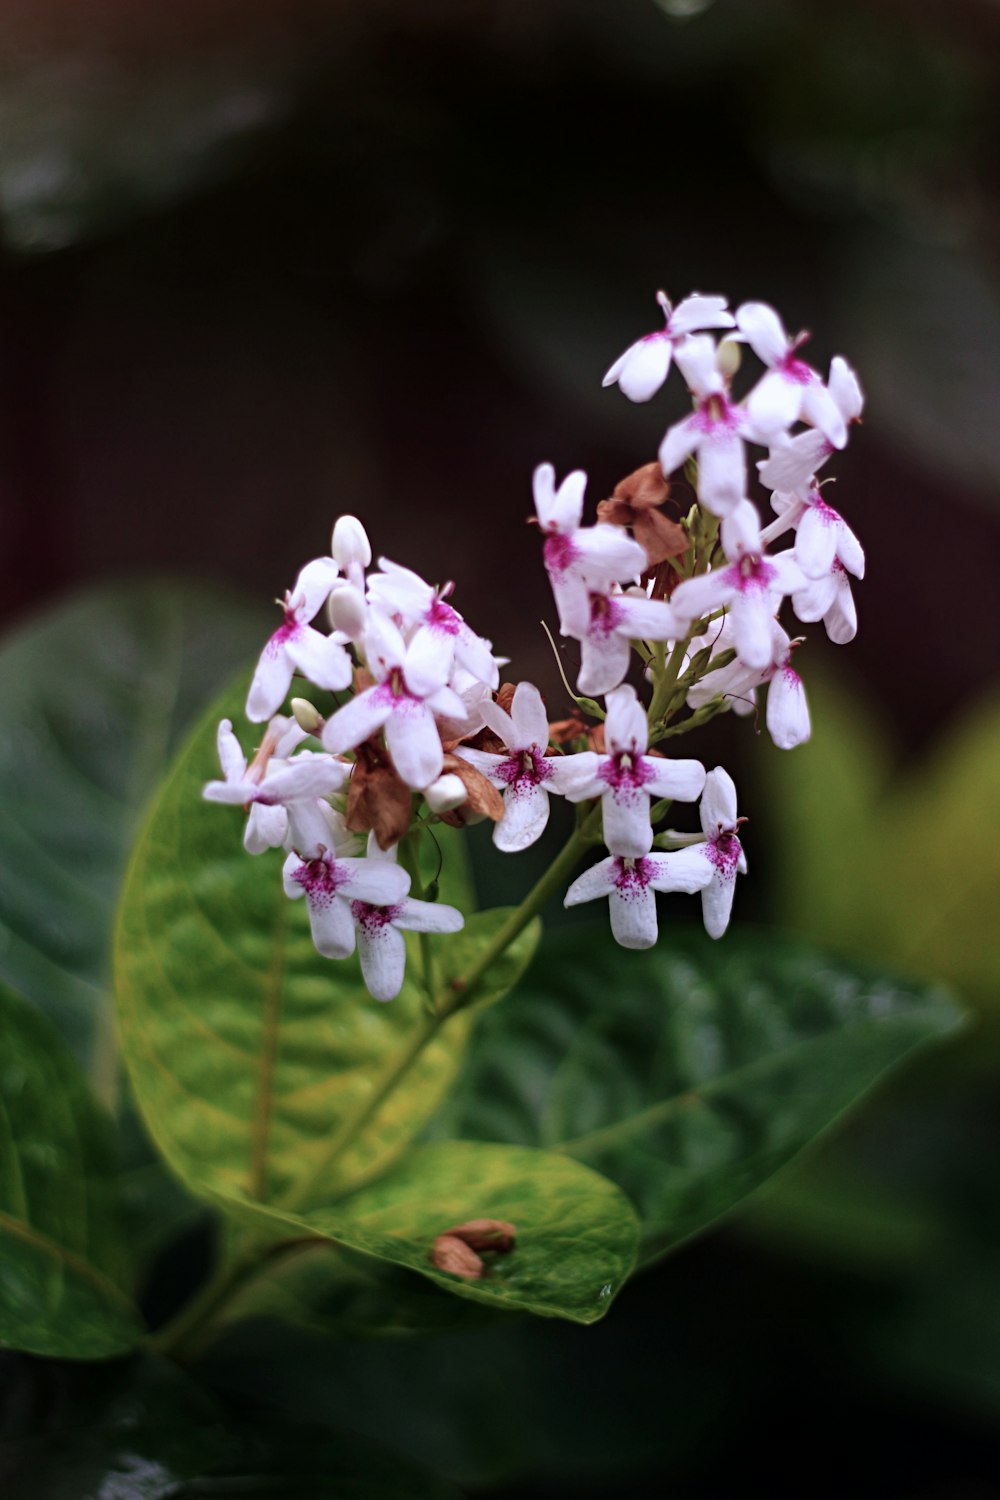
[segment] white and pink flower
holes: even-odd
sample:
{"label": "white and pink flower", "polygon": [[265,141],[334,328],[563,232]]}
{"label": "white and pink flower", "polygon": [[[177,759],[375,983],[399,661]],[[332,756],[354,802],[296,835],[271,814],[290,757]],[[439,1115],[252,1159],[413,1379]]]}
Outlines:
{"label": "white and pink flower", "polygon": [[314,559],[302,569],[293,588],[285,595],[283,623],[266,644],[259,660],[248,694],[246,713],[251,722],[263,722],[276,713],[287,695],[294,672],[299,669],[316,686],[333,691],[341,691],[351,683],[352,665],[344,645],[333,636],[325,636],[309,624],[326,602],[339,577],[339,566],[332,557]]}
{"label": "white and pink flower", "polygon": [[439,778],[443,765],[443,751],[435,713],[461,719],[465,716],[462,701],[447,685],[452,656],[450,644],[428,631],[418,631],[408,646],[394,623],[373,610],[363,637],[368,667],[377,684],[362,691],[330,717],[323,730],[323,746],[334,755],[353,749],[383,729],[390,756],[401,779],[417,791]]}
{"label": "white and pink flower", "polygon": [[581,525],[586,477],[583,471],[572,471],[556,489],[554,468],[548,463],[537,466],[533,478],[534,499],[538,521],[545,536],[544,559],[555,597],[563,634],[572,634],[571,625],[589,617],[589,587],[607,587],[614,582],[637,578],[648,566],[646,550],[628,535],[624,528],[606,523],[585,527]]}
{"label": "white and pink flower", "polygon": [[695,330],[734,327],[734,319],[727,309],[727,300],[721,296],[693,294],[683,300],[673,309],[664,292],[658,291],[656,299],[664,314],[664,327],[645,335],[630,346],[609,368],[602,381],[604,387],[617,383],[624,394],[635,403],[647,402],[658,392],[668,375],[675,346]]}
{"label": "white and pink flower", "polygon": [[207,800],[223,804],[244,806],[250,810],[244,833],[244,845],[251,854],[261,854],[265,849],[283,846],[288,832],[288,804],[312,801],[340,790],[349,775],[350,767],[326,755],[304,752],[293,759],[288,758],[307,736],[295,721],[278,716],[272,719],[252,762],[248,763],[228,719],[221,720],[217,734],[217,747],[224,780],[208,782],[202,793]]}
{"label": "white and pink flower", "polygon": [[747,397],[747,411],[757,430],[766,441],[772,442],[798,421],[805,421],[818,430],[834,449],[844,448],[847,440],[846,422],[836,402],[818,372],[798,357],[798,350],[809,335],[803,334],[790,340],[775,310],[763,302],[746,302],[737,309],[736,319],[741,335],[769,369]]}
{"label": "white and pink flower", "polygon": [[635,859],[614,855],[597,863],[571,884],[564,899],[564,905],[570,907],[600,898],[608,898],[612,935],[621,946],[632,949],[646,949],[654,946],[658,936],[655,891],[693,894],[702,889],[714,874],[699,847],[668,853],[647,853]]}
{"label": "white and pink flower", "polygon": [[645,712],[632,686],[624,684],[608,694],[605,727],[606,756],[586,751],[564,758],[567,799],[575,802],[601,797],[604,841],[612,854],[635,859],[646,853],[652,844],[651,801],[667,798],[690,802],[698,799],[705,783],[705,770],[700,761],[647,755],[648,729]]}
{"label": "white and pink flower", "polygon": [[696,401],[695,411],[668,429],[659,450],[659,461],[665,475],[670,475],[692,455],[698,458],[698,499],[715,515],[726,516],[744,499],[746,490],[746,462],[744,441],[758,436],[744,408],[730,399],[727,376],[719,363],[717,347],[707,335],[694,335],[687,338],[676,354],[677,362]]}
{"label": "white and pink flower", "polygon": [[548,822],[550,793],[563,794],[571,782],[570,757],[547,756],[549,729],[545,707],[538,689],[531,683],[521,682],[515,690],[509,714],[494,702],[481,704],[481,712],[486,723],[506,747],[508,754],[498,754],[461,746],[456,753],[482,772],[502,793],[505,809],[503,817],[494,825],[493,843],[504,852],[516,852],[528,847],[541,836]]}
{"label": "white and pink flower", "polygon": [[632,655],[631,640],[667,641],[677,634],[677,624],[672,610],[665,601],[650,600],[642,591],[625,593],[615,588],[600,589],[592,588],[573,602],[572,610],[563,621],[563,633],[581,641],[581,665],[577,680],[577,692],[591,696],[602,696],[618,686],[626,676]]}

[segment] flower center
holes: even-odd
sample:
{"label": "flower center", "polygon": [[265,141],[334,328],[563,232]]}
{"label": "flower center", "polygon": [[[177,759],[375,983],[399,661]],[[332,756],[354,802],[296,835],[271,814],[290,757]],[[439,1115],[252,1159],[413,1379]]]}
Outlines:
{"label": "flower center", "polygon": [[552,769],[538,746],[534,746],[519,751],[498,765],[496,773],[510,788],[516,789],[536,786],[549,779],[553,774]]}
{"label": "flower center", "polygon": [[398,916],[400,909],[399,905],[387,906],[380,906],[354,899],[351,903],[351,913],[354,920],[369,937],[377,937]]}
{"label": "flower center", "polygon": [[547,570],[553,574],[563,574],[577,558],[577,551],[570,536],[555,533],[548,536],[544,544],[544,559]]}
{"label": "flower center", "polygon": [[619,895],[625,899],[635,899],[643,894],[653,874],[653,869],[648,860],[643,858],[633,860],[617,856],[614,863],[614,886]]}
{"label": "flower center", "polygon": [[330,905],[343,881],[344,877],[339,871],[335,861],[320,856],[303,863],[296,869],[292,878],[302,886],[310,902],[315,905],[325,907]]}

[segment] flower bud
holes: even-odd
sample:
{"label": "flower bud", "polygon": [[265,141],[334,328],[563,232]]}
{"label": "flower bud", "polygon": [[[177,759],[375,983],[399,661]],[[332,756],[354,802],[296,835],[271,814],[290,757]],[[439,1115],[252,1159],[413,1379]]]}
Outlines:
{"label": "flower bud", "polygon": [[717,366],[720,372],[726,380],[731,380],[739,370],[742,356],[741,341],[731,337],[721,340],[717,349]]}
{"label": "flower bud", "polygon": [[357,518],[349,515],[342,515],[337,519],[332,532],[331,554],[344,571],[348,571],[352,564],[367,567],[372,561],[372,551],[369,539],[363,526]]}
{"label": "flower bud", "polygon": [[313,703],[303,697],[296,697],[291,700],[291,709],[296,722],[307,734],[318,735],[323,727],[325,721]]}
{"label": "flower bud", "polygon": [[461,806],[467,801],[468,793],[463,781],[457,774],[446,773],[428,786],[423,793],[426,801],[432,812],[439,815],[453,810]]}
{"label": "flower bud", "polygon": [[342,584],[331,592],[328,603],[328,617],[333,628],[353,640],[360,636],[365,625],[366,613],[365,601],[360,591],[351,584]]}

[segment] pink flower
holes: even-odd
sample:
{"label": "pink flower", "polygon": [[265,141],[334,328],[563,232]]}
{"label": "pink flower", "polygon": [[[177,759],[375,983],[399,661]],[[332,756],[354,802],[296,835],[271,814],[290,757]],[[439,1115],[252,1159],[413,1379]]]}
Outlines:
{"label": "pink flower", "polygon": [[665,475],[671,474],[693,454],[698,458],[698,498],[715,515],[724,516],[731,512],[746,495],[746,474],[744,440],[758,436],[743,407],[730,400],[726,378],[719,366],[716,346],[708,336],[693,335],[677,351],[677,361],[696,401],[695,412],[669,428],[659,450],[659,461]]}

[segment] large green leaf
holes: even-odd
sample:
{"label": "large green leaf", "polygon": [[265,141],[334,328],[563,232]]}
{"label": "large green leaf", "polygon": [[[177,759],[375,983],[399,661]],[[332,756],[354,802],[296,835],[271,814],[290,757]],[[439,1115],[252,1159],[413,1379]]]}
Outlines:
{"label": "large green leaf", "polygon": [[[523,1147],[471,1141],[444,1141],[413,1148],[377,1179],[329,1209],[317,1208],[295,1215],[247,1203],[232,1205],[252,1226],[276,1239],[298,1240],[308,1233],[423,1274],[455,1293],[492,1306],[591,1323],[602,1317],[634,1266],[639,1226],[629,1201],[612,1182],[566,1156]],[[502,1219],[516,1227],[517,1245],[509,1254],[490,1256],[487,1274],[479,1281],[436,1270],[429,1261],[436,1237],[454,1226],[480,1218]]]}
{"label": "large green leaf", "polygon": [[251,611],[199,585],[150,581],[93,590],[48,613],[9,637],[0,651],[0,696],[5,707],[0,741],[0,978],[47,1010],[78,1058],[91,1068],[104,1094],[111,1095],[114,1078],[114,1043],[103,1012],[114,904],[140,810],[197,713],[250,650],[261,629]]}
{"label": "large green leaf", "polygon": [[0,1344],[49,1356],[98,1359],[117,1354],[134,1345],[139,1335],[138,1319],[124,1291],[131,1278],[116,1215],[113,1138],[110,1126],[91,1099],[85,1082],[48,1021],[30,1004],[0,988]]}
{"label": "large green leaf", "polygon": [[[240,814],[201,801],[202,784],[216,773],[215,729],[223,715],[240,721],[243,684],[224,694],[184,747],[150,810],[125,881],[116,944],[117,987],[123,1045],[135,1092],[150,1132],[173,1167],[199,1192],[271,1202],[293,1192],[301,1206],[322,1203],[387,1165],[433,1114],[456,1074],[469,1026],[468,1015],[458,1015],[426,1046],[400,1085],[336,1161],[328,1163],[331,1140],[403,1058],[423,1018],[420,952],[414,940],[402,994],[390,1005],[372,1001],[362,983],[356,959],[332,963],[314,951],[304,902],[291,902],[283,892],[279,850],[252,859],[242,848]],[[472,906],[460,840],[438,834],[445,857],[441,895],[467,912]],[[432,940],[441,974],[449,974],[448,938]],[[522,959],[531,954],[527,934]]]}
{"label": "large green leaf", "polygon": [[773,935],[734,931],[719,945],[689,932],[664,934],[656,950],[623,956],[603,928],[588,937],[575,929],[547,943],[524,984],[504,1006],[486,1016],[476,1034],[460,1087],[433,1127],[433,1134],[525,1142],[578,1157],[619,1183],[640,1210],[644,1256],[648,1260],[710,1224],[764,1182],[824,1130],[912,1048],[955,1027],[960,1016],[947,997],[851,966]]}

